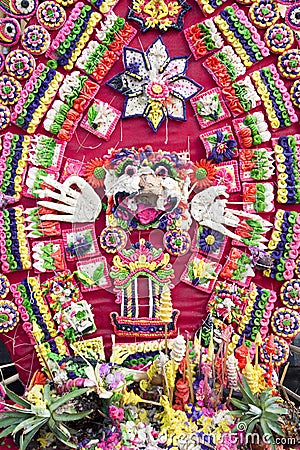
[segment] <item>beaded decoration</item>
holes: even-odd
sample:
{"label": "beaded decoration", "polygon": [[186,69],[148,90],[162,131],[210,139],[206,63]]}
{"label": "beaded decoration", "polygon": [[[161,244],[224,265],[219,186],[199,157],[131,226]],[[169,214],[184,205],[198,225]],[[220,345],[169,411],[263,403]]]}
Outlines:
{"label": "beaded decoration", "polygon": [[22,19],[30,17],[34,15],[36,11],[38,4],[38,0],[0,0],[0,10],[9,16],[14,17],[18,19]]}
{"label": "beaded decoration", "polygon": [[137,32],[124,18],[116,16],[112,11],[101,23],[101,30],[96,30],[96,37],[100,42],[93,40],[88,43],[87,47],[83,50],[82,54],[77,61],[76,66],[87,74],[91,76],[100,83],[107,74],[122,53],[124,47],[129,44],[136,34]]}
{"label": "beaded decoration", "polygon": [[284,53],[279,56],[277,64],[278,69],[282,76],[289,79],[298,79],[300,76],[300,50],[296,49],[291,49],[284,52]]}
{"label": "beaded decoration", "polygon": [[246,68],[243,63],[240,57],[236,53],[232,47],[226,44],[221,50],[217,52],[210,56],[204,61],[203,66],[211,75],[216,82],[220,87],[231,85],[237,78],[246,73]]}
{"label": "beaded decoration", "polygon": [[200,135],[200,139],[205,147],[207,159],[212,161],[218,164],[226,160],[232,160],[236,156],[237,148],[237,142],[234,138],[232,130],[230,126],[225,126],[217,130],[207,132]]}
{"label": "beaded decoration", "polygon": [[259,0],[251,4],[249,11],[249,17],[256,27],[261,28],[265,28],[269,27],[275,23],[279,19],[280,15],[278,4],[278,2],[274,0]]}
{"label": "beaded decoration", "polygon": [[122,114],[121,112],[107,103],[100,100],[96,99],[93,103],[89,108],[87,114],[81,122],[80,126],[98,137],[105,140],[109,140],[111,135],[115,129],[118,122]]}
{"label": "beaded decoration", "polygon": [[251,278],[256,275],[251,267],[251,260],[249,256],[245,252],[240,249],[236,248],[231,248],[228,259],[220,273],[220,276],[226,280],[230,280],[241,286],[247,287],[251,280]]}
{"label": "beaded decoration", "polygon": [[239,140],[241,147],[246,148],[250,148],[254,145],[255,146],[265,142],[268,142],[271,138],[271,134],[268,129],[268,125],[265,120],[264,116],[262,112],[254,112],[253,114],[249,114],[241,118],[233,120],[233,125]]}
{"label": "beaded decoration", "polygon": [[274,312],[271,321],[271,326],[275,334],[289,340],[295,338],[299,334],[300,320],[300,315],[298,312],[285,308],[277,308]]}
{"label": "beaded decoration", "polygon": [[47,113],[46,117],[43,124],[44,129],[55,135],[62,141],[69,141],[72,137],[83,115],[84,111],[87,107],[89,103],[95,96],[99,89],[99,85],[89,80],[87,76],[80,75],[80,71],[75,71],[65,77],[63,82],[59,90],[59,96],[60,100],[55,100],[51,108]]}
{"label": "beaded decoration", "polygon": [[22,194],[26,197],[31,198],[40,198],[40,190],[44,188],[45,189],[49,189],[54,190],[50,185],[45,183],[44,178],[48,176],[55,180],[59,180],[58,179],[59,174],[57,172],[53,173],[47,169],[43,169],[35,167],[29,167],[26,178],[25,185],[23,188]]}
{"label": "beaded decoration", "polygon": [[99,9],[102,14],[108,14],[114,7],[118,2],[120,0],[89,0],[93,6]]}
{"label": "beaded decoration", "polygon": [[264,183],[243,183],[243,207],[244,211],[251,213],[268,213],[274,211],[274,184],[269,182]]}
{"label": "beaded decoration", "polygon": [[18,323],[19,321],[19,313],[17,307],[12,301],[0,299],[0,333],[5,333],[10,331],[14,329]]}
{"label": "beaded decoration", "polygon": [[10,289],[13,295],[23,323],[22,327],[29,337],[32,345],[36,344],[36,342],[44,342],[56,336],[57,335],[57,331],[54,325],[49,307],[46,301],[43,297],[38,279],[35,277],[29,277],[22,280],[20,283],[11,285]]}
{"label": "beaded decoration", "polygon": [[5,67],[8,74],[14,77],[19,80],[23,80],[31,76],[35,68],[35,61],[32,55],[23,50],[17,49],[10,52],[7,56],[5,62]]}
{"label": "beaded decoration", "polygon": [[300,5],[298,4],[296,4],[289,7],[286,12],[285,18],[287,25],[288,25],[293,29],[297,31],[299,31],[300,29]]}
{"label": "beaded decoration", "polygon": [[164,235],[163,240],[164,246],[168,253],[169,253],[173,256],[182,256],[186,254],[189,250],[191,245],[191,239],[189,233],[185,231],[179,230],[168,230]]}
{"label": "beaded decoration", "polygon": [[74,226],[73,229],[63,230],[62,234],[65,248],[66,258],[71,261],[75,259],[83,259],[96,254],[99,253],[99,249],[95,232],[94,225],[87,225],[82,227]]}
{"label": "beaded decoration", "polygon": [[33,134],[40,123],[41,119],[48,109],[63,79],[63,75],[55,70],[40,63],[35,70],[31,78],[26,83],[19,100],[15,107],[12,117],[12,122],[23,129],[27,131],[28,134]]}
{"label": "beaded decoration", "polygon": [[200,226],[196,229],[192,245],[192,251],[198,252],[206,256],[210,259],[215,259],[220,260],[224,252],[225,248],[228,238],[223,234],[219,232],[203,226]]}
{"label": "beaded decoration", "polygon": [[293,105],[297,107],[298,108],[300,108],[300,80],[296,80],[293,84],[290,90],[291,102],[292,100]]}
{"label": "beaded decoration", "polygon": [[9,125],[11,116],[10,111],[8,107],[0,104],[0,130],[4,130]]}
{"label": "beaded decoration", "polygon": [[287,50],[289,50],[292,45],[294,41],[294,36],[293,31],[288,25],[280,23],[281,24],[276,24],[267,29],[265,35],[265,41],[267,46],[272,52],[276,54],[280,54]]}
{"label": "beaded decoration", "polygon": [[100,247],[107,253],[115,253],[119,250],[125,248],[127,241],[127,235],[125,231],[121,228],[117,227],[105,227],[101,232],[99,238],[100,243]]}
{"label": "beaded decoration", "polygon": [[210,15],[214,13],[216,9],[226,2],[226,0],[196,0],[197,3],[205,15]]}
{"label": "beaded decoration", "polygon": [[20,199],[22,190],[24,176],[27,163],[30,146],[30,140],[29,136],[26,136],[15,134],[8,132],[2,138],[2,148],[3,150],[0,159],[0,190],[3,194],[14,198],[16,201]]}
{"label": "beaded decoration", "polygon": [[0,298],[2,299],[6,298],[7,295],[9,291],[10,283],[8,279],[4,274],[0,274]]}
{"label": "beaded decoration", "polygon": [[72,343],[72,350],[74,351],[74,355],[93,359],[97,361],[105,361],[106,359],[104,349],[104,345],[102,335],[96,338],[86,339],[83,341],[76,341]]}
{"label": "beaded decoration", "polygon": [[51,309],[55,313],[53,319],[57,324],[59,333],[60,331],[68,341],[72,343],[80,336],[95,331],[95,326],[93,316],[90,305],[83,299],[80,291],[75,281],[73,276],[69,271],[65,271],[48,280],[42,284],[42,289],[43,295],[45,295]]}
{"label": "beaded decoration", "polygon": [[[285,363],[286,363],[289,357],[289,352],[290,354],[288,343],[283,339],[277,336],[274,337],[275,352],[272,356],[272,363],[274,363],[276,367],[280,367]],[[261,347],[260,350],[260,357],[263,363],[269,364],[271,359],[269,353],[266,348],[268,342],[264,342]]]}
{"label": "beaded decoration", "polygon": [[232,46],[246,67],[250,67],[255,63],[262,60],[270,54],[269,50],[261,39],[255,27],[250,23],[245,14],[236,4],[230,5],[223,10],[214,18],[214,22],[224,36]]}
{"label": "beaded decoration", "polygon": [[214,23],[212,19],[208,19],[204,21],[197,24],[195,24],[184,30],[184,34],[194,58],[197,60],[202,57],[208,55],[212,50],[219,49],[223,46],[224,42]]}
{"label": "beaded decoration", "polygon": [[82,291],[90,291],[102,289],[105,289],[111,286],[110,278],[109,277],[106,258],[104,257],[92,257],[94,258],[89,258],[87,262],[81,261],[77,262],[77,270],[75,273],[77,277],[81,284]]}
{"label": "beaded decoration", "polygon": [[296,134],[294,135],[282,136],[272,140],[273,147],[275,152],[278,185],[277,194],[277,202],[283,204],[300,204],[300,184],[299,169],[300,147],[300,135]]}
{"label": "beaded decoration", "polygon": [[203,93],[197,95],[191,99],[191,104],[195,112],[198,121],[201,128],[206,128],[218,122],[230,117],[230,113],[226,106],[224,101],[222,95],[221,89],[217,88],[213,88]]}
{"label": "beaded decoration", "polygon": [[25,232],[24,220],[22,215],[23,211],[23,207],[14,207],[12,208],[7,208],[0,212],[0,245],[1,255],[2,271],[6,273],[22,270],[29,270],[31,267],[31,263],[28,243]]}
{"label": "beaded decoration", "polygon": [[47,30],[43,27],[39,25],[34,24],[27,27],[24,31],[21,38],[21,43],[24,49],[35,56],[38,56],[46,52],[50,44],[50,36]]}
{"label": "beaded decoration", "polygon": [[21,34],[21,30],[19,22],[15,19],[11,18],[0,18],[0,45],[5,47],[8,46],[12,46],[18,43]]}
{"label": "beaded decoration", "polygon": [[[174,276],[174,272],[170,263],[170,256],[161,249],[154,248],[151,243],[142,239],[138,243],[132,244],[129,250],[124,249],[120,251],[114,256],[112,268],[110,272],[110,276],[114,281],[114,290],[117,296],[116,303],[120,304],[121,310],[121,315],[113,311],[110,315],[115,334],[122,336],[157,337],[164,336],[166,323],[168,336],[176,335],[176,324],[179,313],[178,309],[173,311],[170,292],[170,283]],[[140,276],[142,279],[146,277],[148,284],[148,291],[146,296],[145,294],[147,304],[143,305],[142,301],[138,296],[138,283]],[[144,312],[146,305],[148,308],[148,316],[140,317],[140,309]]]}
{"label": "beaded decoration", "polygon": [[185,101],[197,94],[203,88],[199,84],[185,76],[188,66],[188,57],[182,57],[170,58],[168,51],[161,37],[158,37],[148,48],[145,53],[136,49],[127,47],[123,50],[124,65],[125,71],[118,74],[106,83],[111,87],[126,96],[122,117],[127,118],[144,116],[154,132],[157,132],[162,123],[168,118],[185,122],[186,118]]}
{"label": "beaded decoration", "polygon": [[248,296],[248,302],[243,314],[243,316],[238,326],[238,332],[241,337],[237,345],[242,345],[244,339],[254,342],[259,332],[263,340],[268,334],[268,328],[273,309],[277,299],[275,291],[259,287],[253,283],[251,283]]}
{"label": "beaded decoration", "polygon": [[240,173],[241,181],[264,181],[269,180],[273,176],[275,171],[274,162],[273,151],[269,148],[264,148],[254,149],[248,148],[250,149],[242,149],[239,154],[240,162]]}
{"label": "beaded decoration", "polygon": [[76,61],[80,55],[83,48],[89,41],[94,29],[101,19],[101,14],[92,11],[91,5],[86,5],[82,2],[78,2],[74,7],[66,22],[55,37],[46,53],[46,56],[55,59],[58,65],[63,67],[66,70],[70,70],[73,68]]}
{"label": "beaded decoration", "polygon": [[66,264],[64,256],[64,245],[62,240],[54,240],[52,241],[40,241],[32,243],[32,257],[34,261],[33,266],[36,271],[42,273],[66,269]]}
{"label": "beaded decoration", "polygon": [[287,307],[296,310],[300,310],[300,284],[299,279],[293,279],[289,281],[287,281],[281,286],[280,291],[280,297],[283,304]]}
{"label": "beaded decoration", "polygon": [[13,105],[17,102],[20,97],[22,87],[20,83],[12,77],[10,76],[4,75],[0,75],[0,102],[4,105],[9,105],[9,106]]}
{"label": "beaded decoration", "polygon": [[214,186],[225,186],[227,193],[239,192],[241,189],[241,185],[239,180],[238,169],[238,165],[236,161],[230,161],[228,162],[224,162],[220,163],[215,166],[215,177]]}
{"label": "beaded decoration", "polygon": [[58,356],[62,356],[69,355],[70,353],[68,346],[66,342],[62,336],[55,336],[54,338],[42,343],[36,344],[34,347],[40,364],[42,368],[47,369],[45,362],[50,354],[54,354]]}
{"label": "beaded decoration", "polygon": [[38,23],[46,29],[51,31],[55,31],[61,28],[64,24],[66,20],[66,13],[63,7],[59,5],[56,1],[51,0],[47,0],[40,4],[37,10],[37,17]]}
{"label": "beaded decoration", "polygon": [[199,254],[192,256],[189,261],[186,268],[181,276],[181,281],[187,284],[205,292],[210,293],[213,289],[219,273],[220,273],[222,266],[216,262],[206,258]]}
{"label": "beaded decoration", "polygon": [[182,30],[184,24],[183,19],[184,15],[192,8],[185,0],[163,0],[159,2],[156,0],[146,0],[141,3],[139,0],[132,0],[127,17],[139,23],[142,32],[146,32],[150,29],[157,28],[162,34],[170,29],[174,29],[178,31]]}
{"label": "beaded decoration", "polygon": [[267,269],[263,272],[265,276],[273,278],[279,281],[290,280],[294,277],[294,271],[296,267],[296,260],[299,256],[300,238],[300,218],[297,212],[293,211],[285,211],[280,209],[275,212],[274,226],[271,237],[268,244],[269,253],[273,260],[273,263],[271,269]]}
{"label": "beaded decoration", "polygon": [[[150,145],[144,148],[116,149],[112,150],[110,155],[105,156],[105,193],[108,198],[107,218],[106,222],[107,226],[120,226],[124,229],[142,229],[159,228],[164,230],[173,229],[186,230],[190,227],[188,205],[188,193],[189,179],[186,172],[190,167],[189,162],[184,159],[184,155],[162,151],[154,152]],[[99,161],[99,168],[103,168],[103,161]]]}
{"label": "beaded decoration", "polygon": [[26,226],[25,230],[26,230],[28,238],[36,239],[42,237],[52,237],[61,235],[61,227],[59,222],[41,220],[42,215],[43,212],[48,214],[50,210],[45,210],[44,208],[38,207],[32,208],[26,208],[24,211]]}
{"label": "beaded decoration", "polygon": [[281,80],[278,72],[275,66],[272,64],[252,73],[251,76],[257,89],[258,94],[260,95],[264,106],[272,129],[275,130],[289,126],[293,123],[299,122],[290,99],[290,96],[283,81]]}
{"label": "beaded decoration", "polygon": [[37,166],[54,171],[59,171],[61,166],[64,153],[67,144],[65,142],[61,142],[53,138],[43,135],[39,134],[37,135],[33,135],[30,140],[29,160],[33,165]]}

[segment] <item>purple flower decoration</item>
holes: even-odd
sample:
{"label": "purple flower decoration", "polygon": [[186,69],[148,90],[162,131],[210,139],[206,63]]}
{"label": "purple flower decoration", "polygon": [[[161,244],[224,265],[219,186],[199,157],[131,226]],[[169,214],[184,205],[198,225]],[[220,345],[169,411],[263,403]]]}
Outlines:
{"label": "purple flower decoration", "polygon": [[221,248],[224,242],[225,236],[222,234],[209,228],[204,227],[200,227],[197,234],[197,245],[199,249],[207,254],[215,253],[217,251]]}
{"label": "purple flower decoration", "polygon": [[100,377],[104,377],[110,374],[110,372],[111,368],[109,364],[101,364],[99,368],[99,373]]}
{"label": "purple flower decoration", "polygon": [[225,160],[232,160],[237,149],[237,141],[230,138],[233,136],[226,132],[222,132],[217,130],[215,135],[207,136],[206,139],[212,146],[210,154],[207,160],[212,160],[217,164],[222,162]]}

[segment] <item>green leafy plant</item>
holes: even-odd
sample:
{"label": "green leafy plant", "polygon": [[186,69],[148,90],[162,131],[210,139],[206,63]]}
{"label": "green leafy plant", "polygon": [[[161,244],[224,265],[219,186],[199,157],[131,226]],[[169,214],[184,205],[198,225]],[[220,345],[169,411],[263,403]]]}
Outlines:
{"label": "green leafy plant", "polygon": [[[42,428],[47,428],[52,432],[56,439],[60,441],[67,446],[73,448],[78,447],[70,442],[71,434],[71,429],[64,424],[64,422],[77,421],[87,416],[91,411],[77,413],[75,409],[66,405],[72,400],[84,394],[89,390],[85,388],[75,390],[60,397],[51,394],[50,385],[45,384],[43,394],[43,400],[40,405],[36,405],[19,396],[4,386],[5,392],[9,398],[14,404],[6,404],[6,409],[1,414],[0,427],[5,429],[0,434],[0,439],[10,434],[14,437],[19,436],[19,446],[20,450],[25,450],[36,434]],[[63,407],[68,407],[68,412],[59,413],[59,409]]]}
{"label": "green leafy plant", "polygon": [[242,380],[243,385],[239,384],[240,390],[243,395],[242,401],[232,397],[231,402],[238,409],[231,412],[232,415],[240,417],[240,421],[233,430],[234,431],[238,430],[241,423],[243,423],[245,427],[246,436],[250,435],[255,428],[264,436],[269,436],[269,442],[268,442],[272,449],[276,450],[275,440],[274,435],[285,436],[280,423],[280,417],[287,414],[287,410],[278,403],[283,402],[281,398],[272,394],[272,388],[267,389],[258,394],[253,393],[245,377],[243,375]]}

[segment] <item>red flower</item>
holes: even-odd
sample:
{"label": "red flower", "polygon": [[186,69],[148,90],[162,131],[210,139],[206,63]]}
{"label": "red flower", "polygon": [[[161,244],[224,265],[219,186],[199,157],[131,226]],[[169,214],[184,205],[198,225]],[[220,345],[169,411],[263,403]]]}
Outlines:
{"label": "red flower", "polygon": [[84,174],[84,176],[87,182],[94,188],[96,188],[103,187],[104,183],[105,174],[106,174],[104,167],[104,161],[100,158],[96,158],[91,160],[85,165]]}
{"label": "red flower", "polygon": [[204,189],[212,186],[215,180],[216,169],[214,164],[210,161],[206,161],[205,159],[201,159],[199,162],[195,162],[192,168],[193,172],[190,177],[192,184],[195,184],[198,189]]}

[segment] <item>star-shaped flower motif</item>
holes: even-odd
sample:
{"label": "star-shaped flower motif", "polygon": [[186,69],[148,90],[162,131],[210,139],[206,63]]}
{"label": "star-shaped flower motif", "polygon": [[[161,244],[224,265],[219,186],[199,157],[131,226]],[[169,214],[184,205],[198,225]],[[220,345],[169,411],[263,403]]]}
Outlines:
{"label": "star-shaped flower motif", "polygon": [[139,117],[145,117],[152,129],[156,132],[165,119],[168,118],[182,121],[186,121],[186,110],[185,101],[192,97],[202,90],[202,86],[185,76],[188,65],[188,57],[178,57],[170,58],[168,51],[161,37],[159,37],[149,46],[146,52],[141,51],[133,48],[125,47],[123,51],[123,58],[125,71],[120,73],[107,82],[109,86],[126,96],[122,118]]}

